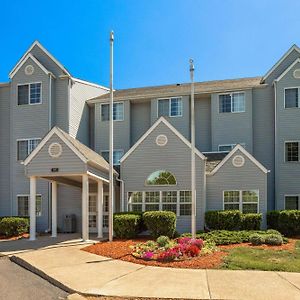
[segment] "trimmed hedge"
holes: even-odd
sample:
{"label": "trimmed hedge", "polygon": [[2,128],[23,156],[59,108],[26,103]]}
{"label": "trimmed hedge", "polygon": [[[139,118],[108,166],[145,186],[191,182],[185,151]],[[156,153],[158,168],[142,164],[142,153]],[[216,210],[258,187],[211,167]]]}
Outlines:
{"label": "trimmed hedge", "polygon": [[127,213],[115,213],[113,217],[114,227],[114,231],[117,238],[133,238],[141,231],[142,223],[142,215],[138,213],[134,213],[131,212]]}
{"label": "trimmed hedge", "polygon": [[268,228],[272,228],[277,230],[279,231],[283,234],[289,236],[299,235],[300,233],[300,211],[298,210],[283,210],[279,211],[271,211],[267,213],[267,220]]}
{"label": "trimmed hedge", "polygon": [[0,235],[3,235],[8,237],[21,235],[25,233],[28,233],[29,229],[29,220],[28,218],[14,217],[4,217],[0,219]]}
{"label": "trimmed hedge", "polygon": [[143,219],[144,223],[152,236],[156,238],[163,235],[164,236],[168,236],[170,239],[174,236],[176,228],[176,215],[174,212],[166,211],[148,211],[143,214]]}
{"label": "trimmed hedge", "polygon": [[229,210],[225,211],[209,211],[205,213],[205,222],[207,227],[211,230],[259,230],[261,226],[262,218],[262,214],[253,214],[255,213],[243,214],[237,210]]}

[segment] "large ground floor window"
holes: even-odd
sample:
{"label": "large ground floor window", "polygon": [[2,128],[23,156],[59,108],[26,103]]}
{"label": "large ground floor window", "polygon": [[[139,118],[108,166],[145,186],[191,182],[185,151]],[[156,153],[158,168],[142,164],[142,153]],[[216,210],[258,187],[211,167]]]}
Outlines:
{"label": "large ground floor window", "polygon": [[299,195],[286,195],[285,198],[285,209],[288,210],[298,210],[299,208]]}
{"label": "large ground floor window", "polygon": [[[18,195],[17,198],[18,212],[18,216],[26,217],[29,216],[29,195]],[[40,195],[36,195],[36,216],[38,216],[38,217],[42,215],[42,196]]]}
{"label": "large ground floor window", "polygon": [[227,191],[223,191],[223,198],[224,210],[239,210],[243,213],[258,213],[259,211],[259,191],[257,190],[231,190]]}
{"label": "large ground floor window", "polygon": [[174,212],[178,216],[184,216],[191,215],[191,191],[141,191],[137,192],[128,192],[128,207],[129,211],[136,211],[140,212],[145,211],[157,211],[159,210],[164,211],[170,211]]}

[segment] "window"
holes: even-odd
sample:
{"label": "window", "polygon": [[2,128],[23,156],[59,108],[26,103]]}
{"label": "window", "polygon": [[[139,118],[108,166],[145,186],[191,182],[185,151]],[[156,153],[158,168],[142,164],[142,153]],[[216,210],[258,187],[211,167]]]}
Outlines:
{"label": "window", "polygon": [[[18,197],[17,195],[18,209],[18,216],[25,216],[25,217],[29,216],[29,195],[19,195]],[[36,198],[36,216],[41,216],[42,214],[42,199],[41,195],[37,195]]]}
{"label": "window", "polygon": [[[218,151],[221,152],[229,152],[238,144],[226,144],[222,145],[218,145]],[[245,143],[240,143],[240,144],[244,149],[245,147]]]}
{"label": "window", "polygon": [[140,212],[145,211],[156,211],[160,210],[167,211],[171,211],[177,214],[177,216],[186,216],[191,215],[191,191],[141,191],[137,192],[128,192],[128,207],[129,211],[136,211]]}
{"label": "window", "polygon": [[299,92],[300,88],[286,88],[285,91],[285,108],[299,108]]}
{"label": "window", "polygon": [[285,196],[285,209],[288,210],[298,210],[299,208],[299,196],[297,195],[288,195],[290,196]]}
{"label": "window", "polygon": [[295,141],[293,142],[285,142],[285,161],[288,162],[298,162],[299,160],[299,142]]}
{"label": "window", "polygon": [[[113,165],[120,165],[120,160],[124,154],[124,151],[122,150],[114,150],[113,155]],[[108,162],[109,162],[109,151],[101,151],[101,154],[104,159]]]}
{"label": "window", "polygon": [[219,95],[219,111],[220,113],[233,112],[245,112],[245,94],[242,92],[238,92],[240,93],[232,93]]}
{"label": "window", "polygon": [[182,116],[182,99],[179,97],[172,97],[174,98],[158,99],[158,108],[157,106],[158,114],[157,112],[158,117],[165,116],[171,117],[175,117]]}
{"label": "window", "polygon": [[258,212],[259,192],[258,190],[247,190],[243,191],[238,190],[234,191],[223,191],[224,210],[239,210],[244,213],[256,213]]}
{"label": "window", "polygon": [[176,185],[176,180],[175,176],[171,173],[167,171],[163,170],[159,170],[159,171],[154,172],[147,178],[146,183],[148,185]]}
{"label": "window", "polygon": [[[122,102],[118,102],[113,104],[113,120],[116,121],[123,121],[124,119],[124,103]],[[104,121],[109,121],[109,117],[110,113],[109,108],[109,104],[101,104],[101,120]]]}
{"label": "window", "polygon": [[41,139],[37,138],[38,139],[30,139],[18,140],[17,143],[17,160],[18,160],[22,161],[26,159],[27,156],[36,148],[39,143]]}
{"label": "window", "polygon": [[41,103],[41,83],[31,83],[33,84],[18,85],[18,105],[35,104],[37,104]]}

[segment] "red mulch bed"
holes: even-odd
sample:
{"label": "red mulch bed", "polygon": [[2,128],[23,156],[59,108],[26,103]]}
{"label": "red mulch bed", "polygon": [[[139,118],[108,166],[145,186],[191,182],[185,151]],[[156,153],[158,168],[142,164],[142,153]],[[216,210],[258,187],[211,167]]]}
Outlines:
{"label": "red mulch bed", "polygon": [[0,240],[9,240],[7,241],[17,240],[23,238],[29,238],[29,234],[27,233],[24,234],[19,236],[8,237],[6,236],[0,236]]}
{"label": "red mulch bed", "polygon": [[83,250],[95,254],[103,256],[139,264],[150,266],[168,267],[177,268],[207,269],[219,268],[223,261],[224,257],[228,255],[228,250],[233,248],[242,247],[249,247],[258,249],[275,250],[287,250],[294,251],[295,247],[295,244],[298,239],[290,239],[289,243],[278,246],[267,246],[269,245],[253,246],[248,243],[236,244],[230,245],[218,246],[218,251],[205,255],[201,255],[198,257],[188,260],[179,261],[171,262],[160,262],[152,260],[148,261],[136,258],[131,255],[132,250],[129,248],[139,242],[144,242],[148,239],[144,238],[139,239],[129,240],[123,240],[119,239],[112,242],[103,242],[88,246],[82,249]]}

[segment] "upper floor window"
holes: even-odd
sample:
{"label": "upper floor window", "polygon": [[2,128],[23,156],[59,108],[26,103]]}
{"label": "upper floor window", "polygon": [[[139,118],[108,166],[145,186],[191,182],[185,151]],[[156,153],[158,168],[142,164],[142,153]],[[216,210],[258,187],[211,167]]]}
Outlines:
{"label": "upper floor window", "polygon": [[299,160],[299,142],[297,141],[293,141],[289,142],[285,142],[285,161],[290,162],[298,162]]}
{"label": "upper floor window", "polygon": [[[122,150],[114,150],[113,155],[113,165],[120,165],[120,160],[124,154],[124,151]],[[101,151],[101,154],[106,161],[109,162],[109,151]]]}
{"label": "upper floor window", "polygon": [[38,104],[41,103],[41,83],[32,83],[30,84],[18,85],[18,105]]}
{"label": "upper floor window", "polygon": [[163,170],[153,172],[147,179],[146,182],[147,185],[176,185],[176,180],[175,176],[171,173],[167,171]]}
{"label": "upper floor window", "polygon": [[[218,145],[218,151],[223,152],[229,152],[238,144],[225,144],[221,145]],[[245,148],[245,143],[240,143],[241,146]]]}
{"label": "upper floor window", "polygon": [[[124,119],[124,103],[122,102],[118,102],[113,104],[113,120],[116,121],[123,121]],[[101,104],[101,120],[104,121],[109,121],[110,112],[109,109],[109,104]]]}
{"label": "upper floor window", "polygon": [[245,93],[241,92],[237,92],[239,93],[231,93],[219,95],[219,111],[220,113],[233,112],[245,112]]}
{"label": "upper floor window", "polygon": [[26,139],[18,140],[17,143],[17,159],[21,161],[25,160],[28,155],[34,150],[39,143],[41,139],[39,138],[35,138],[37,139]]}
{"label": "upper floor window", "polygon": [[159,99],[158,100],[158,105],[157,109],[158,113],[158,117],[164,116],[173,117],[182,116],[182,99],[179,97],[171,97],[173,98]]}
{"label": "upper floor window", "polygon": [[285,91],[285,108],[299,108],[299,96],[300,88],[286,88]]}

